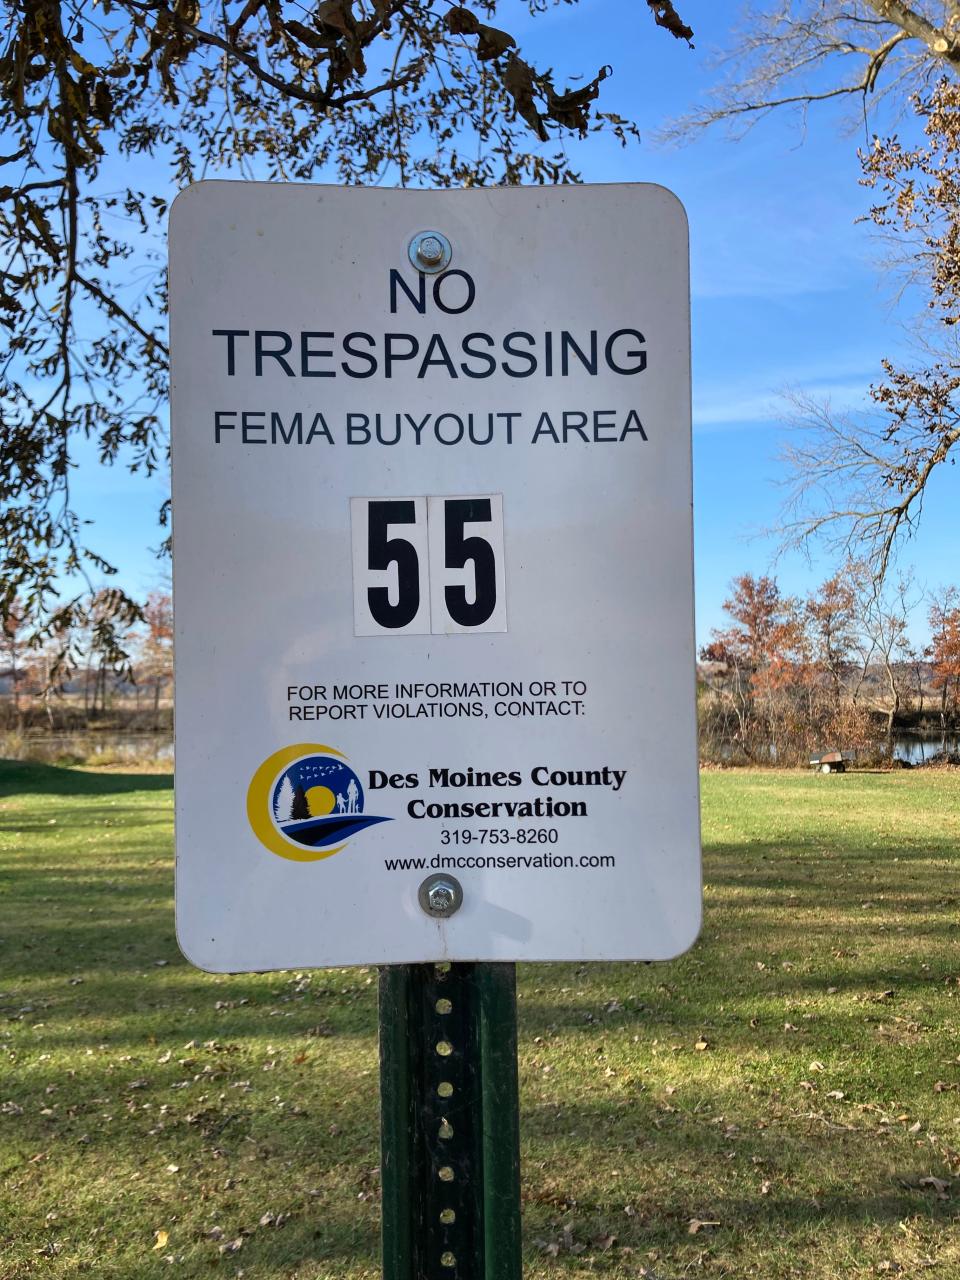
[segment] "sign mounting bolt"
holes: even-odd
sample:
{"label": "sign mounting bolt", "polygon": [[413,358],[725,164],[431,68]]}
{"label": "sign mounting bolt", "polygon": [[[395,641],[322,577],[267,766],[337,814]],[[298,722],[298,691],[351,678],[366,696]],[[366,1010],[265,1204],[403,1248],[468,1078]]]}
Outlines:
{"label": "sign mounting bolt", "polygon": [[412,265],[422,272],[428,274],[437,274],[447,269],[452,258],[452,248],[450,242],[442,233],[430,230],[421,232],[414,236],[409,245],[408,254]]}
{"label": "sign mounting bolt", "polygon": [[460,883],[452,876],[444,874],[435,874],[424,880],[418,891],[418,899],[422,908],[427,914],[437,918],[449,918],[462,906],[463,892]]}

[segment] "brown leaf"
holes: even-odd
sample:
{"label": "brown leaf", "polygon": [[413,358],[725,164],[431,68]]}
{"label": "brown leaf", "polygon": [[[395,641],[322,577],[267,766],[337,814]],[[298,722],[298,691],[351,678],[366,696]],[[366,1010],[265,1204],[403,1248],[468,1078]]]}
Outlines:
{"label": "brown leaf", "polygon": [[593,80],[582,88],[558,94],[549,86],[547,93],[547,115],[562,126],[585,134],[588,127],[588,107],[599,95],[599,84],[611,74],[612,68],[604,65]]}
{"label": "brown leaf", "polygon": [[345,34],[355,26],[355,21],[349,0],[324,0],[317,7],[315,13],[315,20],[320,28],[327,26]]}
{"label": "brown leaf", "polygon": [[676,38],[685,40],[692,49],[693,30],[683,22],[677,13],[671,0],[647,0],[656,24],[666,29]]}
{"label": "brown leaf", "polygon": [[465,35],[476,34],[480,29],[481,24],[475,14],[468,8],[458,6],[449,10],[445,16],[444,23],[451,34],[461,34]]}
{"label": "brown leaf", "polygon": [[948,1194],[951,1184],[951,1182],[932,1176],[920,1178],[917,1185],[921,1188],[930,1188],[935,1191],[938,1199],[945,1200],[949,1198]]}
{"label": "brown leaf", "polygon": [[535,83],[532,68],[524,61],[515,55],[509,54],[504,75],[504,88],[513,100],[516,110],[542,142],[546,142],[548,138],[547,131],[534,101]]}
{"label": "brown leaf", "polygon": [[693,1235],[697,1234],[704,1228],[721,1226],[720,1222],[716,1220],[701,1220],[697,1218],[692,1218],[688,1224],[688,1234]]}
{"label": "brown leaf", "polygon": [[324,50],[330,47],[330,39],[294,20],[289,20],[284,23],[284,28],[291,37],[310,48],[316,50]]}
{"label": "brown leaf", "polygon": [[477,56],[480,61],[488,61],[499,57],[511,48],[516,47],[516,41],[508,32],[480,23],[479,30],[479,38],[477,50]]}
{"label": "brown leaf", "polygon": [[234,23],[230,26],[229,31],[231,42],[236,42],[237,36],[247,21],[260,9],[264,7],[268,4],[269,0],[247,0],[247,1]]}

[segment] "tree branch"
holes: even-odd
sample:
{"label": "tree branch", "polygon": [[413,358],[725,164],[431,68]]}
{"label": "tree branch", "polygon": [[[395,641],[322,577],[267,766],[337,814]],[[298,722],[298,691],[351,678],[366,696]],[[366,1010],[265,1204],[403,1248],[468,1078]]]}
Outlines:
{"label": "tree branch", "polygon": [[78,272],[74,272],[74,280],[102,303],[113,318],[120,319],[163,355],[169,357],[168,347],[153,333],[143,327],[134,316],[119,304],[114,297],[108,294],[94,282]]}
{"label": "tree branch", "polygon": [[945,30],[938,29],[925,17],[914,9],[898,0],[866,0],[882,20],[898,25],[909,37],[921,40],[936,55],[955,65],[960,65],[960,44],[955,33],[948,35]]}
{"label": "tree branch", "polygon": [[[382,93],[396,90],[415,80],[421,73],[419,68],[374,87],[354,91],[334,97],[326,90],[308,90],[292,81],[285,80],[269,71],[251,54],[217,34],[184,22],[174,14],[169,14],[169,22],[176,30],[201,44],[221,50],[234,60],[242,64],[262,83],[268,85],[285,97],[326,109],[338,109],[357,101],[368,100]],[[153,12],[151,5],[135,0],[124,0],[130,7],[145,14]]]}

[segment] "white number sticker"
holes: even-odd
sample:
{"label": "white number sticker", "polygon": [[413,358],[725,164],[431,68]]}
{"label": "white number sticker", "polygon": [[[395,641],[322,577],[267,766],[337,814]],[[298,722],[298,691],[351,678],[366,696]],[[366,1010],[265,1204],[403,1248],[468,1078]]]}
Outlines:
{"label": "white number sticker", "polygon": [[401,498],[352,498],[351,507],[355,635],[460,634],[507,631],[506,615],[502,495],[484,495]]}
{"label": "white number sticker", "polygon": [[432,631],[437,634],[460,634],[478,632],[505,632],[507,628],[504,584],[504,549],[502,496],[498,494],[466,497],[429,497],[428,508]]}
{"label": "white number sticker", "polygon": [[430,634],[430,596],[428,571],[427,501],[424,497],[400,499],[351,499],[355,634],[359,636],[386,634]]}

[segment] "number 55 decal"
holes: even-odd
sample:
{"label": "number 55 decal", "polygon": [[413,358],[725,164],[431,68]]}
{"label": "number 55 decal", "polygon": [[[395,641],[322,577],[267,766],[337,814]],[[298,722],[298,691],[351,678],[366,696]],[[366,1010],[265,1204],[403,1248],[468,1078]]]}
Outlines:
{"label": "number 55 decal", "polygon": [[356,635],[457,634],[506,631],[502,495],[351,499],[355,631]]}

